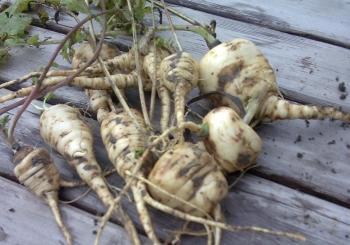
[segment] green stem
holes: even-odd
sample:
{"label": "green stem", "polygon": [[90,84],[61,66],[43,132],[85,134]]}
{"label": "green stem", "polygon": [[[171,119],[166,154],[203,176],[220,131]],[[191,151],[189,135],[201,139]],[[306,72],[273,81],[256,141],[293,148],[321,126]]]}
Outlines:
{"label": "green stem", "polygon": [[[220,44],[222,42],[217,39],[205,28],[201,26],[193,25],[173,25],[174,29],[180,31],[189,31],[197,34],[201,36],[206,42],[209,49],[211,49],[216,46]],[[158,31],[166,31],[170,29],[172,27],[168,26],[160,25],[162,26],[157,26],[156,29]]]}

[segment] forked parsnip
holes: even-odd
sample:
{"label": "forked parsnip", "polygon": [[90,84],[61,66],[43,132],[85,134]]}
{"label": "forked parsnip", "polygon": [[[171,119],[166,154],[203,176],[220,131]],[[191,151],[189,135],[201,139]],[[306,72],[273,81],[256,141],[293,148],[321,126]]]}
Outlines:
{"label": "forked parsnip", "polygon": [[[197,61],[193,58],[191,54],[184,52],[179,52],[169,56],[162,60],[160,67],[161,81],[162,85],[168,89],[173,95],[175,103],[174,109],[177,122],[177,126],[181,124],[185,121],[184,117],[185,113],[185,100],[186,96],[193,88],[197,86],[199,75],[199,70]],[[180,134],[180,142],[183,142],[183,136],[181,131]]]}
{"label": "forked parsnip", "polygon": [[169,90],[161,83],[160,65],[163,59],[171,54],[169,50],[164,48],[158,48],[155,50],[151,49],[151,52],[144,57],[143,64],[143,69],[147,75],[152,81],[156,86],[158,96],[160,100],[161,106],[161,113],[160,124],[162,132],[166,130],[169,124],[170,115],[171,111],[171,99]]}
{"label": "forked parsnip", "polygon": [[[264,122],[285,119],[319,119],[328,118],[342,120],[350,123],[350,115],[332,107],[324,107],[296,104],[287,100],[283,99],[279,90],[274,72],[268,61],[262,53],[253,42],[243,39],[235,39],[229,42],[225,42],[217,46],[208,52],[200,61],[200,74],[199,85],[200,91],[204,94],[213,91],[221,91],[240,98],[244,106],[247,113],[243,119],[246,123],[254,125],[262,121]],[[218,105],[231,105],[232,103],[229,99],[219,96],[212,96],[212,100]]]}
{"label": "forked parsnip", "polygon": [[67,245],[72,245],[73,241],[71,236],[62,219],[58,204],[58,192],[60,188],[60,177],[59,172],[54,163],[48,151],[43,148],[35,148],[31,146],[17,144],[17,146],[14,152],[13,162],[15,165],[14,172],[19,182],[29,189],[34,194],[47,202],[53,213],[57,224],[61,230],[65,238]]}

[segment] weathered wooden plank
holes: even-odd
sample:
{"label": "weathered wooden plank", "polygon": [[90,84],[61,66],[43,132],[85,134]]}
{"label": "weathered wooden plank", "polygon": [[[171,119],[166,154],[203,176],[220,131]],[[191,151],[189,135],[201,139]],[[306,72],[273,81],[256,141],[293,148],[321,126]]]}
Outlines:
{"label": "weathered wooden plank", "polygon": [[[42,201],[30,193],[22,186],[0,177],[0,191],[1,197],[0,207],[2,211],[0,217],[0,243],[6,245],[24,244],[33,245],[55,244],[60,245],[65,244],[64,239],[54,220],[49,207]],[[60,205],[64,219],[74,239],[74,244],[80,245],[93,244],[95,238],[95,233],[97,228],[96,217],[86,212],[68,205],[62,204]],[[112,223],[108,223],[101,240],[101,244],[131,244],[126,232],[119,226]],[[147,239],[142,237],[144,242],[148,243]]]}
{"label": "weathered wooden plank", "polygon": [[[310,196],[261,178],[252,176],[242,181],[228,196],[223,205],[227,222],[234,224],[259,225],[272,228],[305,233],[309,239],[306,244],[332,244],[335,239],[340,244],[346,244],[350,222],[349,209],[327,202],[315,197]],[[30,107],[18,124],[17,137],[27,144],[34,144],[40,146],[45,146],[38,136],[38,119],[34,108]],[[261,163],[264,167],[276,162],[275,160],[283,151],[283,147],[294,146],[301,151],[305,149],[300,143],[293,145],[294,135],[289,137],[287,129],[282,127],[276,134],[282,134],[281,139],[287,138],[286,142],[277,143],[279,139],[275,140],[277,146],[272,145],[273,139],[266,135],[268,150],[276,146],[275,151],[269,151],[267,155],[263,154],[258,162],[262,159],[267,162]],[[235,234],[225,233],[223,244],[230,244],[231,239],[239,239],[243,245],[249,242],[255,244],[295,244],[291,241],[270,236],[264,236],[248,233],[239,233]],[[335,191],[339,186],[335,186],[334,181],[339,181],[339,185],[350,186],[345,181],[348,169],[344,163],[343,169],[334,175],[327,173],[327,168],[321,178],[312,178],[317,183],[317,179],[324,179],[324,188],[328,193],[334,191],[339,198],[343,194]],[[152,218],[154,218],[159,236],[165,240],[169,239],[168,230],[179,229],[180,224],[167,215],[152,211]],[[98,200],[95,194],[91,193],[75,203],[75,205],[92,213],[103,213],[105,209]],[[107,159],[105,151],[97,135],[98,127],[96,122],[88,120],[95,134],[97,158],[104,168],[110,165]],[[0,145],[0,152],[3,164],[0,165],[0,173],[12,176],[12,167],[10,161],[10,153],[1,140]],[[53,157],[64,177],[69,178],[75,177],[71,170],[64,161],[53,152]],[[77,188],[63,191],[62,197],[67,200],[73,199],[84,192],[84,188]],[[303,165],[299,165],[287,156],[281,155],[287,159],[279,165],[291,167],[286,172],[300,168],[304,171]],[[126,208],[137,224],[138,228],[141,228],[135,209],[125,200]],[[109,179],[111,184],[119,187],[123,186],[123,181],[115,176]],[[184,239],[187,244],[202,241],[196,238]],[[314,175],[318,177],[317,163],[309,165],[316,167],[311,170]],[[304,184],[308,184],[309,179],[305,179]],[[332,158],[337,156],[328,154]],[[299,176],[297,171],[295,179]],[[333,229],[335,224],[338,229]],[[340,187],[341,192],[345,188]],[[291,163],[296,165],[287,166]],[[308,135],[304,133],[303,137]],[[294,178],[294,175],[288,177]]]}
{"label": "weathered wooden plank", "polygon": [[[17,48],[11,49],[11,57],[6,64],[7,65],[0,66],[0,81],[6,81],[17,78],[32,71],[37,71],[46,66],[51,56],[54,52],[56,45],[47,45],[40,48]],[[57,103],[69,100],[75,105],[83,108],[87,106],[87,101],[83,91],[77,88],[69,87],[62,87],[54,92],[55,97],[52,101]],[[39,36],[40,39],[51,38],[54,40],[61,40],[65,35],[40,28],[32,28],[31,33]],[[70,64],[59,55],[55,61],[59,69],[66,69],[70,67]],[[31,85],[31,81],[21,84],[21,87]],[[20,86],[14,86],[12,88],[17,88]]]}
{"label": "weathered wooden plank", "polygon": [[[224,18],[184,8],[176,8],[181,12],[204,23],[211,19],[217,19],[217,32],[218,38],[223,41],[227,41],[237,38],[245,38],[254,41],[266,56],[276,73],[278,84],[288,98],[308,104],[316,104],[342,106],[344,110],[350,111],[350,105],[348,97],[342,101],[338,86],[340,82],[344,82],[346,87],[349,87],[349,82],[347,78],[350,74],[350,50],[320,42],[283,33],[269,29]],[[205,45],[201,38],[188,33],[181,33],[180,38],[181,42],[186,50],[193,53],[199,58],[206,50]]]}
{"label": "weathered wooden plank", "polygon": [[[339,106],[342,106],[344,110],[350,111],[350,103],[348,98],[341,98],[342,94],[338,90],[338,86],[340,82],[344,82],[346,87],[350,86],[347,79],[350,75],[350,50],[315,41],[244,23],[184,8],[176,8],[184,13],[202,22],[207,22],[211,19],[216,18],[218,22],[217,32],[220,39],[224,41],[239,37],[247,38],[255,42],[263,51],[276,71],[276,75],[280,86],[287,97],[303,103]],[[40,65],[32,58],[29,63],[26,57],[36,57],[32,52],[27,51],[23,48],[21,57],[14,62],[15,56],[12,63],[0,68],[0,80],[7,80],[23,75],[22,71],[19,75],[17,69],[19,62],[27,70],[37,69]],[[207,50],[206,45],[200,37],[187,33],[181,32],[179,35],[184,49],[192,53],[199,59]],[[49,55],[42,55],[39,60],[48,61]],[[43,47],[42,50],[47,50],[50,54],[52,51],[52,47]],[[33,28],[34,31],[41,31],[41,29]],[[178,19],[174,19],[176,23],[181,23]],[[54,32],[50,32],[54,37],[57,37]],[[62,21],[64,25],[71,23]],[[72,99],[77,98],[77,96],[72,96]]]}
{"label": "weathered wooden plank", "polygon": [[287,0],[276,0],[268,1],[250,0],[246,1],[236,0],[207,0],[203,1],[195,0],[167,0],[166,2],[176,4],[210,13],[216,15],[246,22],[268,27],[279,31],[296,34],[313,38],[317,40],[321,40],[346,47],[350,47],[350,18],[349,14],[350,10],[350,2],[345,0],[337,0],[333,1],[323,0],[303,0],[299,1]]}

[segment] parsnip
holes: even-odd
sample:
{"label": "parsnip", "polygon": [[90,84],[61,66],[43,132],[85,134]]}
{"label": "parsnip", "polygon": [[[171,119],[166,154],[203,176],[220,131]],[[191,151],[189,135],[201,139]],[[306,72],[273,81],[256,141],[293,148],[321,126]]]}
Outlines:
{"label": "parsnip", "polygon": [[43,148],[36,148],[29,146],[19,146],[15,151],[13,162],[15,165],[14,172],[20,183],[27,187],[29,190],[37,196],[45,200],[50,207],[57,223],[63,234],[68,245],[73,244],[72,238],[62,219],[58,205],[58,193],[60,186],[60,178],[58,170],[56,167],[47,150]]}
{"label": "parsnip", "polygon": [[190,54],[185,52],[173,54],[162,60],[160,67],[161,81],[164,86],[172,92],[174,93],[175,109],[175,113],[178,126],[179,125],[184,122],[185,106],[185,99],[187,94],[196,86],[197,86],[199,74],[199,70],[197,62]]}
{"label": "parsnip", "polygon": [[198,208],[197,210],[190,206],[170,197],[149,185],[148,188],[150,193],[155,199],[168,206],[185,212],[189,214],[202,217],[206,214],[212,214],[215,208],[226,195],[228,191],[228,185],[224,176],[218,167],[213,157],[209,154],[201,143],[194,144],[190,143],[186,143],[176,146],[162,155],[156,163],[148,176],[149,181],[161,188],[181,199],[186,201],[192,204]]}
{"label": "parsnip", "polygon": [[158,95],[160,99],[161,105],[161,116],[160,123],[162,132],[165,131],[168,126],[170,117],[171,107],[171,103],[170,94],[166,87],[160,82],[161,76],[159,67],[163,59],[170,55],[170,53],[167,49],[161,48],[154,50],[152,48],[150,53],[144,57],[143,64],[143,69],[148,76],[156,86]]}
{"label": "parsnip", "polygon": [[109,191],[106,183],[102,176],[101,169],[94,155],[93,146],[93,137],[89,127],[83,120],[79,110],[63,104],[58,104],[49,108],[43,112],[40,118],[40,133],[44,140],[64,157],[70,165],[72,165],[76,170],[81,179],[89,185],[97,194],[102,202],[108,207],[113,201],[113,196]]}
{"label": "parsnip", "polygon": [[260,138],[254,130],[242,120],[234,110],[228,107],[219,107],[210,111],[203,119],[203,124],[208,130],[207,135],[203,140],[208,152],[211,153],[217,162],[224,171],[230,173],[238,170],[242,170],[254,164],[262,148],[262,142]]}
{"label": "parsnip", "polygon": [[[235,39],[231,41],[223,43],[210,50],[200,61],[200,77],[199,86],[201,93],[205,93],[213,91],[222,91],[240,98],[245,107],[247,113],[244,118],[244,122],[255,125],[261,121],[272,121],[282,119],[291,119],[295,118],[306,119],[318,119],[329,118],[350,121],[350,115],[331,107],[326,107],[308,106],[295,104],[283,99],[279,91],[274,72],[268,61],[257,47],[250,41],[243,39]],[[229,105],[232,103],[226,98],[213,95],[212,99],[218,105]]]}
{"label": "parsnip", "polygon": [[[71,64],[74,69],[80,68],[83,65],[92,57],[94,53],[89,43],[84,43],[79,45],[79,47],[74,50],[74,53]],[[103,43],[99,56],[103,58],[101,59],[105,60],[113,58],[121,54],[121,53],[118,48],[113,45],[105,43]],[[92,65],[98,66],[96,62]]]}
{"label": "parsnip", "polygon": [[[137,111],[133,109],[133,113],[137,121],[138,126],[129,116],[126,112],[121,112],[117,113],[111,112],[106,116],[105,116],[101,122],[101,136],[108,153],[109,158],[117,170],[118,174],[125,179],[130,181],[130,176],[127,175],[127,172],[133,172],[134,168],[137,164],[138,158],[146,148],[149,135],[141,114]],[[154,231],[152,223],[148,211],[142,198],[141,191],[139,187],[133,185],[131,188],[140,217],[142,223],[146,233],[154,244],[160,244],[160,243]],[[143,171],[139,174],[143,176]]]}

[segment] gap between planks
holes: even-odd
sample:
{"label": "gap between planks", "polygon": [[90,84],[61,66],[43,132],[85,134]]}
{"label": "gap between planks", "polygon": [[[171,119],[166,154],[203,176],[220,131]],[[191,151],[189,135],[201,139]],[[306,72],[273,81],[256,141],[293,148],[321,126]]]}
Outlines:
{"label": "gap between planks", "polygon": [[201,11],[223,17],[256,25],[274,30],[331,44],[346,48],[350,48],[350,28],[349,30],[350,20],[349,14],[350,8],[350,2],[342,0],[336,0],[332,1],[324,0],[303,0],[299,1],[287,0],[276,0],[266,1],[252,0],[248,1],[234,0],[208,0],[204,1],[200,0],[165,0],[175,6],[181,6]]}

